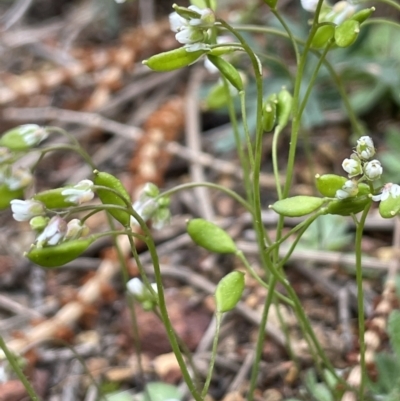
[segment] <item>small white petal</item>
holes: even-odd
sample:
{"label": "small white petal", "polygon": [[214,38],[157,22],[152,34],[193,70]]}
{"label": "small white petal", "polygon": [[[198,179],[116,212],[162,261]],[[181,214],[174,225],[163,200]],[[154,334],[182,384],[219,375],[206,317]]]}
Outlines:
{"label": "small white petal", "polygon": [[127,287],[127,289],[132,295],[139,296],[143,295],[144,290],[144,286],[142,282],[139,278],[132,278],[132,279],[128,281],[126,285]]}
{"label": "small white petal", "polygon": [[308,11],[309,12],[313,12],[315,11],[318,4],[318,0],[301,0],[301,4],[304,10]]}

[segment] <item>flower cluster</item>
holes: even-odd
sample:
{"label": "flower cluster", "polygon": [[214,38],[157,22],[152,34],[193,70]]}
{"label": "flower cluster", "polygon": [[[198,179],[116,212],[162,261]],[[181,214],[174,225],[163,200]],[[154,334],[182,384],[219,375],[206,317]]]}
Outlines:
{"label": "flower cluster", "polygon": [[40,200],[34,198],[26,200],[14,199],[10,202],[14,220],[21,221],[29,221],[31,228],[38,233],[35,243],[36,248],[41,248],[45,246],[54,246],[66,241],[77,239],[88,234],[88,228],[78,219],[72,219],[67,223],[60,215],[55,215],[51,218],[47,217],[48,211],[46,204],[50,207],[57,204],[61,207],[67,204],[79,205],[90,200],[94,197],[93,188],[93,182],[89,180],[83,180],[74,186],[45,192],[41,194],[36,195]]}
{"label": "flower cluster", "polygon": [[187,8],[175,6],[175,11],[169,15],[171,30],[176,33],[175,37],[178,42],[184,45],[188,52],[193,52],[199,50],[208,50],[209,46],[207,42],[209,38],[209,29],[212,28],[215,22],[215,16],[212,10],[208,8],[201,9],[193,5]]}
{"label": "flower cluster", "polygon": [[358,194],[358,183],[365,181],[370,182],[378,180],[381,176],[383,171],[381,164],[377,159],[370,160],[375,154],[375,148],[372,139],[368,136],[364,136],[358,139],[355,151],[351,156],[343,161],[342,166],[348,175],[349,180],[344,184],[342,188],[336,191],[335,197],[339,199],[344,199],[354,197]]}
{"label": "flower cluster", "polygon": [[370,198],[374,201],[379,201],[379,212],[382,217],[386,218],[390,218],[400,214],[400,185],[391,183],[387,183],[380,187],[380,193],[376,194],[377,190],[375,189],[373,184],[382,177],[383,169],[379,160],[373,158],[375,155],[375,148],[372,139],[368,136],[364,136],[358,139],[354,153],[343,161],[342,166],[348,175],[349,180],[345,182],[343,186],[336,191],[335,197],[341,200],[349,198],[355,198],[360,192],[361,185],[368,184],[369,189],[368,192]]}

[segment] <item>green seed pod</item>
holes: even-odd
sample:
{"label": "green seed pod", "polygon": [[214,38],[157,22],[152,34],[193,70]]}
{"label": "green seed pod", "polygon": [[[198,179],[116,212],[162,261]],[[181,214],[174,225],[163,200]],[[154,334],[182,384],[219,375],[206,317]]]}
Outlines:
{"label": "green seed pod", "polygon": [[281,88],[283,89],[278,93],[277,98],[278,102],[277,107],[277,118],[278,126],[282,129],[286,126],[289,120],[292,108],[293,98],[289,91],[285,88]]}
{"label": "green seed pod", "polygon": [[334,25],[324,25],[320,27],[319,27],[316,32],[311,42],[311,47],[313,48],[317,48],[317,49],[325,47],[330,39],[333,38],[333,37],[335,33],[335,29]]}
{"label": "green seed pod", "polygon": [[221,279],[218,284],[215,292],[216,308],[218,313],[223,313],[232,310],[236,306],[240,299],[244,290],[245,286],[244,273],[237,271],[235,271],[230,273]]}
{"label": "green seed pod", "polygon": [[323,198],[308,196],[295,196],[281,200],[280,200],[269,206],[271,208],[276,212],[281,215],[289,217],[300,217],[311,213],[321,207],[324,202]]}
{"label": "green seed pod", "polygon": [[237,248],[232,238],[221,228],[213,223],[200,218],[189,220],[187,227],[187,231],[189,235],[195,243],[209,251],[217,253],[236,253]]}
{"label": "green seed pod", "polygon": [[59,188],[48,190],[35,194],[32,198],[43,203],[47,209],[60,209],[69,207],[77,205],[75,203],[69,202],[65,200],[65,196],[62,195],[61,192],[69,187]]}
{"label": "green seed pod", "polygon": [[58,245],[40,248],[34,248],[25,255],[29,260],[43,267],[50,268],[58,267],[70,262],[78,257],[94,242],[95,238],[93,236],[85,239],[80,239],[64,242]]}
{"label": "green seed pod", "polygon": [[384,218],[392,218],[398,214],[399,214],[400,210],[400,197],[395,197],[389,196],[388,198],[383,201],[380,202],[379,207],[379,211],[380,215]]}
{"label": "green seed pod", "polygon": [[365,195],[369,195],[371,192],[369,185],[365,183],[358,183],[358,196]]}
{"label": "green seed pod", "polygon": [[360,31],[360,25],[358,21],[350,19],[345,21],[340,25],[335,28],[335,32],[334,36],[336,45],[340,47],[347,47],[353,44],[357,38]]}
{"label": "green seed pod", "polygon": [[207,55],[208,58],[215,66],[220,72],[238,91],[242,91],[244,88],[242,79],[239,73],[233,65],[220,57],[213,56],[211,55]]}
{"label": "green seed pod", "polygon": [[191,52],[187,51],[185,47],[180,48],[158,54],[151,57],[147,60],[145,60],[142,62],[154,71],[163,72],[175,70],[192,64],[196,61],[203,55],[208,52],[205,50],[199,50]]}
{"label": "green seed pod", "polygon": [[375,7],[371,7],[371,8],[364,9],[359,11],[353,15],[350,19],[358,22],[361,24],[370,17],[375,10]]}
{"label": "green seed pod", "polygon": [[341,189],[348,179],[347,177],[340,176],[333,174],[325,174],[321,176],[318,174],[315,176],[316,180],[316,187],[321,194],[326,197],[331,197],[331,198],[335,197],[336,191]]}
{"label": "green seed pod", "polygon": [[274,128],[275,124],[277,111],[277,107],[276,102],[271,100],[267,100],[264,104],[263,106],[262,113],[262,124],[264,132],[269,132]]}
{"label": "green seed pod", "polygon": [[24,197],[24,191],[23,189],[11,190],[5,184],[1,184],[3,185],[0,185],[0,210],[4,210],[10,206],[10,202],[15,199],[23,199]]}
{"label": "green seed pod", "polygon": [[353,197],[345,199],[339,200],[335,200],[329,203],[327,207],[327,213],[337,215],[347,216],[358,213],[364,210],[365,208],[372,199],[367,196],[363,195],[361,196]]}
{"label": "green seed pod", "polygon": [[214,110],[227,106],[229,100],[224,85],[220,83],[218,83],[212,87],[205,100],[205,106],[207,110]]}
{"label": "green seed pod", "polygon": [[[96,169],[94,172],[94,177],[93,181],[95,185],[107,187],[112,189],[120,194],[128,203],[132,203],[131,202],[129,195],[120,180],[108,173],[104,172],[98,172]],[[127,203],[116,194],[111,191],[104,189],[96,189],[97,194],[104,205],[115,205],[125,207],[127,207]],[[130,226],[130,213],[120,210],[111,210],[113,209],[107,211],[118,221],[125,226]]]}

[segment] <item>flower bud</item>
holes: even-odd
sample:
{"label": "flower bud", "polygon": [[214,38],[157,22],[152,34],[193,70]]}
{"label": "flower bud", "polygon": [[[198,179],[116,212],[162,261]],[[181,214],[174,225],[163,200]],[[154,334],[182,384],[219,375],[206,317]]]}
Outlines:
{"label": "flower bud", "polygon": [[49,136],[46,129],[35,124],[28,124],[19,126],[8,131],[0,138],[0,145],[8,148],[11,150],[26,150],[35,146],[39,144]]}
{"label": "flower bud", "polygon": [[44,205],[41,202],[33,200],[25,200],[14,199],[10,203],[13,214],[13,218],[17,221],[28,221],[34,217],[44,215],[45,211]]}
{"label": "flower bud", "polygon": [[78,219],[73,219],[67,223],[67,231],[65,235],[64,240],[72,240],[80,238],[82,236],[87,235],[89,231],[88,227],[84,224]]}
{"label": "flower bud", "polygon": [[374,145],[372,139],[368,136],[361,136],[357,141],[356,152],[361,159],[367,160],[373,157],[375,153],[375,150]]}
{"label": "flower bud", "polygon": [[54,216],[49,222],[41,234],[37,237],[36,242],[36,248],[41,248],[46,245],[53,246],[59,244],[63,239],[67,231],[67,223],[62,218],[58,216]]}
{"label": "flower bud", "polygon": [[[133,295],[136,300],[141,303],[143,309],[148,310],[152,310],[157,303],[157,299],[151,292],[142,282],[139,278],[133,278],[126,283],[127,289],[129,293]],[[154,292],[157,293],[157,287],[156,283],[151,283],[151,286]]]}
{"label": "flower bud", "polygon": [[34,216],[29,222],[31,229],[37,232],[42,232],[46,226],[47,226],[50,219],[48,217],[40,216]]}
{"label": "flower bud", "polygon": [[376,180],[380,178],[383,172],[383,170],[381,164],[378,160],[373,160],[366,163],[365,162],[364,168],[364,172],[365,176],[368,180],[372,181]]}
{"label": "flower bud", "polygon": [[92,191],[94,183],[90,180],[86,179],[79,182],[79,183],[72,187],[62,190],[61,195],[65,196],[65,201],[73,203],[79,205],[83,203],[88,202],[93,199],[94,195],[93,190]]}
{"label": "flower bud", "polygon": [[343,169],[348,173],[349,178],[352,178],[363,173],[363,171],[360,159],[355,155],[354,154],[349,157],[345,159],[342,164]]}
{"label": "flower bud", "polygon": [[4,182],[9,189],[13,191],[14,190],[25,188],[30,185],[33,180],[33,178],[32,174],[29,169],[24,168],[20,167],[15,170],[11,171],[10,175],[5,177]]}
{"label": "flower bud", "polygon": [[336,191],[335,197],[342,200],[347,198],[354,197],[358,194],[358,190],[359,191],[357,182],[351,180],[347,180],[349,181],[346,181],[342,188]]}

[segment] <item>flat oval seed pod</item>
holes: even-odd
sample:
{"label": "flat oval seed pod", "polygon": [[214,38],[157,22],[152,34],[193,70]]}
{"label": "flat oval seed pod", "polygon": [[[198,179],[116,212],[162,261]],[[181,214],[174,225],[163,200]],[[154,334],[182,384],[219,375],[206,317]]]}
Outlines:
{"label": "flat oval seed pod", "polygon": [[189,235],[196,244],[212,252],[219,253],[236,253],[237,248],[232,238],[221,228],[213,223],[200,218],[190,220],[187,225],[187,231]]}
{"label": "flat oval seed pod", "polygon": [[[94,172],[94,177],[93,181],[95,185],[107,187],[116,191],[129,203],[131,203],[130,197],[125,188],[119,179],[108,173],[102,172],[98,172],[96,169]],[[100,199],[103,204],[108,205],[115,205],[125,207],[127,207],[127,203],[119,196],[111,191],[104,189],[96,189],[96,192]],[[107,210],[111,215],[122,224],[125,226],[130,226],[130,214],[124,211],[114,209],[116,210]]]}
{"label": "flat oval seed pod", "polygon": [[324,202],[325,202],[323,198],[308,196],[296,196],[288,198],[276,202],[270,206],[274,211],[281,215],[289,217],[300,217],[311,213],[321,207]]}
{"label": "flat oval seed pod", "polygon": [[204,50],[200,50],[192,52],[189,52],[183,47],[158,54],[151,57],[147,60],[143,60],[143,64],[147,65],[151,70],[162,72],[175,70],[192,64],[207,52]]}
{"label": "flat oval seed pod", "polygon": [[223,313],[232,310],[236,306],[240,299],[242,295],[245,286],[244,273],[236,271],[230,273],[221,279],[217,286],[215,294],[216,308],[218,313]]}
{"label": "flat oval seed pod", "polygon": [[29,260],[40,266],[48,268],[53,268],[61,266],[72,261],[78,257],[94,242],[95,238],[93,236],[85,239],[78,239],[62,243],[58,245],[40,248],[34,248],[25,255]]}

